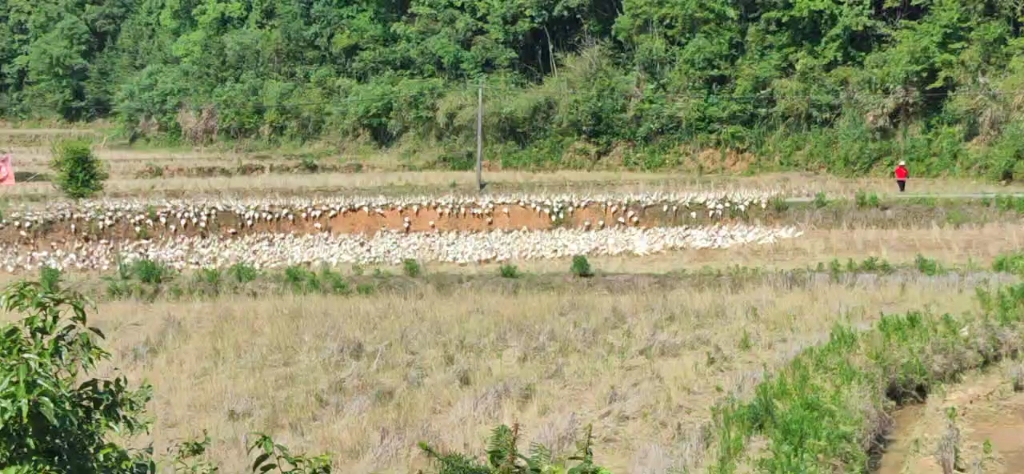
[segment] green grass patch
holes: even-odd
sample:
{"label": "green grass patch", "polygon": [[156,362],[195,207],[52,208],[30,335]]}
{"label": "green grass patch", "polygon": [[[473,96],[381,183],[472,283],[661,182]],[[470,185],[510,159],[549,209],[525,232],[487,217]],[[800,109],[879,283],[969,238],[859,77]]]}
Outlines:
{"label": "green grass patch", "polygon": [[993,271],[1013,274],[1018,275],[1024,275],[1024,253],[1015,253],[1009,254],[1001,255],[995,259],[992,267]]}
{"label": "green grass patch", "polygon": [[582,255],[577,255],[572,258],[572,262],[570,268],[570,273],[576,277],[581,278],[589,278],[595,275],[588,259]]}
{"label": "green grass patch", "polygon": [[[960,316],[912,312],[901,315],[885,315],[868,331],[860,331],[844,326],[836,326],[825,344],[804,350],[779,372],[769,375],[757,386],[752,400],[742,402],[732,398],[716,410],[715,435],[720,450],[711,472],[734,473],[742,463],[760,472],[793,473],[870,472],[870,456],[880,448],[879,440],[889,426],[886,412],[900,404],[920,401],[938,384],[954,381],[961,373],[1019,354],[1024,310],[1024,284],[993,291],[978,289],[979,314]],[[749,454],[746,449],[747,442],[755,435],[765,441],[764,448]]]}

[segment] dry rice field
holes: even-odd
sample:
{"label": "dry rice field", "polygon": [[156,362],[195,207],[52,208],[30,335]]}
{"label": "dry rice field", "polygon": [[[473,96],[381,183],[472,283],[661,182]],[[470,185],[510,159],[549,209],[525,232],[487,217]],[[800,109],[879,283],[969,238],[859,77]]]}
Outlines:
{"label": "dry rice field", "polygon": [[[593,426],[595,460],[613,473],[662,474],[709,470],[727,449],[716,434],[715,409],[728,399],[749,400],[766,377],[787,367],[802,351],[825,344],[838,324],[867,332],[885,315],[921,311],[961,315],[978,309],[978,287],[994,291],[1017,282],[1014,272],[993,270],[992,261],[1023,248],[1024,222],[1017,205],[967,200],[945,203],[892,199],[894,184],[885,179],[852,180],[796,173],[746,177],[686,176],[608,171],[534,173],[488,170],[486,192],[475,193],[473,172],[409,171],[395,167],[395,160],[321,158],[319,173],[303,168],[302,158],[213,151],[97,149],[112,173],[103,196],[79,202],[65,201],[48,182],[27,180],[0,192],[0,282],[36,276],[42,267],[58,268],[74,288],[85,289],[100,302],[92,321],[104,331],[114,358],[102,372],[154,384],[152,436],[134,442],[161,447],[208,430],[213,442],[209,455],[226,472],[244,472],[251,462],[244,451],[248,432],[265,431],[298,452],[330,453],[337,473],[412,473],[433,468],[417,446],[420,441],[483,458],[491,428],[519,422],[527,442],[543,443],[559,458],[571,455],[582,428]],[[882,472],[942,472],[931,450],[943,440],[943,408],[974,387],[1002,387],[999,397],[960,419],[964,441],[993,472],[1017,472],[1024,444],[990,416],[996,412],[1024,413],[1005,377],[980,372],[896,416],[892,454],[881,454]],[[991,183],[948,180],[914,180],[913,189],[926,194],[1021,191]],[[47,147],[10,141],[19,176],[46,175]],[[245,291],[188,292],[194,282],[219,285],[244,266],[264,285]],[[750,438],[735,472],[765,472],[755,460],[771,447],[767,434]],[[160,271],[158,280],[136,281],[126,272],[143,261]],[[569,271],[579,255],[585,256],[595,276]],[[314,291],[292,289],[326,267]],[[875,194],[882,203],[853,202],[855,192]],[[831,202],[794,202],[821,193]],[[125,288],[146,287],[146,299]],[[793,272],[810,272],[806,279],[792,280]]]}

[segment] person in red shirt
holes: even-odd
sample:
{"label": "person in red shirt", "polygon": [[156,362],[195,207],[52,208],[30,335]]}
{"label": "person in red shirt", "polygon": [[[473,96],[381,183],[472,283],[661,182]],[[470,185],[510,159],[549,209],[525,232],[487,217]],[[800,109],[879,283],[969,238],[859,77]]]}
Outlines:
{"label": "person in red shirt", "polygon": [[904,192],[905,190],[906,180],[908,179],[909,175],[908,171],[906,167],[905,161],[900,161],[894,172],[895,176],[900,192]]}

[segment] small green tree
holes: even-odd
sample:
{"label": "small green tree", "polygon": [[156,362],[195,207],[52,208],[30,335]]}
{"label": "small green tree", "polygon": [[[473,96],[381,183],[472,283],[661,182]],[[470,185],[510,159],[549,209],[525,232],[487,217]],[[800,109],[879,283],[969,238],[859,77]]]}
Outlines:
{"label": "small green tree", "polygon": [[574,276],[582,278],[588,278],[594,276],[594,273],[587,258],[582,255],[577,255],[572,258],[572,261],[570,271]]}
{"label": "small green tree", "polygon": [[90,197],[103,190],[103,183],[109,176],[99,159],[92,152],[87,143],[80,141],[62,141],[54,145],[52,152],[52,159],[50,165],[55,174],[53,179],[54,185],[71,198],[78,199]]}

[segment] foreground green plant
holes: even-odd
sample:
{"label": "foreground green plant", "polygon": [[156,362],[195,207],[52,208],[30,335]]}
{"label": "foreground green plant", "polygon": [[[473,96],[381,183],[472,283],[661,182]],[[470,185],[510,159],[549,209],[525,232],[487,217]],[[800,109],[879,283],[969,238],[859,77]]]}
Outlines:
{"label": "foreground green plant", "polygon": [[501,425],[494,430],[488,442],[487,464],[480,463],[468,456],[457,453],[443,453],[423,442],[419,443],[420,449],[438,466],[437,474],[611,474],[608,470],[594,464],[592,448],[592,439],[591,426],[587,427],[581,440],[577,444],[577,452],[567,460],[576,462],[575,466],[569,467],[563,462],[555,461],[549,448],[538,444],[531,445],[528,456],[520,452],[518,446],[520,433],[518,424],[514,424],[511,428],[506,425]]}
{"label": "foreground green plant", "polygon": [[[0,306],[6,311],[22,314],[21,319],[0,328],[0,466],[6,474],[51,473],[156,474],[158,460],[152,456],[152,448],[136,449],[128,447],[132,438],[147,431],[150,426],[145,417],[145,406],[152,396],[152,387],[145,383],[133,389],[123,376],[106,379],[93,375],[99,364],[110,359],[111,355],[99,344],[105,337],[101,331],[88,325],[87,311],[96,307],[80,293],[60,288],[58,280],[45,282],[19,281],[9,286],[0,296]],[[253,472],[272,472],[302,474],[324,474],[330,472],[329,460],[323,456],[312,458],[292,455],[265,435],[260,435],[256,443],[262,452],[253,464]],[[208,438],[203,441],[185,441],[169,452],[166,462],[177,472],[216,473],[217,467],[201,459],[209,442]]]}
{"label": "foreground green plant", "polygon": [[147,426],[141,415],[151,396],[151,389],[146,383],[135,389],[130,388],[125,378],[103,379],[91,376],[98,364],[110,358],[110,354],[96,343],[104,336],[99,330],[88,326],[86,309],[91,304],[78,293],[67,291],[48,291],[41,283],[19,282],[10,286],[0,297],[0,305],[6,311],[21,313],[25,316],[16,323],[6,325],[0,334],[0,466],[34,472],[117,473],[138,472],[147,466],[147,452],[131,450],[108,440],[115,431],[129,437],[143,432]]}

